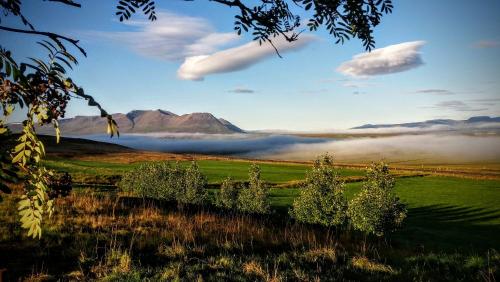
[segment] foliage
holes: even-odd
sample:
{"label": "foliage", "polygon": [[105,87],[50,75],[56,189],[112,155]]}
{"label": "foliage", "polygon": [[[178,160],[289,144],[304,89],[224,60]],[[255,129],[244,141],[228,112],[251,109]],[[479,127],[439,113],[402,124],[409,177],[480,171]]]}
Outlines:
{"label": "foliage", "polygon": [[[217,3],[238,9],[238,14],[235,14],[234,29],[239,35],[243,32],[251,32],[253,39],[262,44],[264,42],[269,43],[274,47],[272,40],[280,35],[290,42],[297,40],[300,36],[301,22],[306,22],[309,31],[315,31],[321,27],[325,28],[332,37],[336,39],[336,43],[343,43],[351,38],[359,38],[367,50],[374,48],[375,42],[373,35],[373,28],[379,24],[383,15],[392,12],[393,6],[391,0],[340,0],[336,1],[326,0],[266,0],[254,1],[255,5],[248,5],[239,0],[212,0]],[[151,20],[156,18],[154,10],[155,6],[155,0],[121,0],[117,6],[117,15],[120,20],[129,19],[134,12],[141,9]],[[302,19],[300,15],[308,16],[307,20]]]}
{"label": "foliage", "polygon": [[215,205],[219,207],[231,210],[236,209],[237,205],[238,195],[237,183],[232,180],[234,179],[228,177],[222,181],[220,189],[216,195]]}
{"label": "foliage", "polygon": [[249,170],[249,186],[242,189],[240,189],[237,200],[237,208],[241,211],[247,213],[265,214],[270,212],[269,189],[267,185],[261,180],[261,171],[260,167],[256,164],[252,164]]}
{"label": "foliage", "polygon": [[184,182],[181,188],[178,193],[177,199],[180,203],[191,204],[202,204],[206,200],[208,195],[206,188],[206,178],[201,172],[198,165],[195,161],[192,161],[189,167],[184,170],[183,174]]}
{"label": "foliage", "polygon": [[49,197],[51,198],[64,197],[69,195],[72,189],[73,182],[70,174],[66,172],[65,172],[61,174],[54,174],[48,178]]}
{"label": "foliage", "polygon": [[128,192],[132,192],[139,196],[143,197],[166,200],[175,200],[183,204],[201,204],[207,199],[206,182],[205,177],[200,171],[196,162],[192,162],[188,168],[184,168],[178,162],[173,166],[166,162],[152,162],[143,164],[129,172],[125,173],[119,185],[122,190]]}
{"label": "foliage", "polygon": [[348,212],[351,222],[354,228],[370,234],[374,234],[378,236],[383,236],[397,229],[406,217],[406,208],[399,200],[392,191],[395,185],[394,178],[390,175],[388,166],[384,163],[378,163],[371,166],[367,173],[367,180],[364,184],[360,193],[353,199],[349,202]]}
{"label": "foliage", "polygon": [[176,199],[176,191],[182,187],[181,169],[177,167],[171,167],[168,162],[152,162],[143,164],[129,172],[125,173],[120,181],[119,186],[123,191],[132,192],[141,197],[148,197],[157,199],[172,200]]}
{"label": "foliage", "polygon": [[19,213],[21,217],[22,227],[28,229],[28,236],[41,237],[41,224],[44,213],[52,214],[52,201],[47,198],[47,180],[50,175],[46,169],[39,164],[45,153],[44,145],[38,138],[35,127],[50,124],[55,127],[57,141],[59,141],[60,133],[57,120],[64,117],[67,104],[72,97],[78,97],[88,100],[89,106],[97,106],[101,111],[101,116],[108,118],[108,134],[118,134],[116,122],[100,106],[91,96],[85,94],[82,88],[78,87],[67,74],[65,67],[71,68],[78,63],[76,58],[67,51],[64,41],[72,44],[85,54],[84,50],[78,46],[77,41],[52,33],[36,31],[34,27],[21,12],[21,1],[0,1],[0,7],[5,17],[10,14],[20,18],[22,22],[30,30],[24,30],[0,26],[0,30],[30,34],[35,34],[45,36],[49,39],[38,42],[40,46],[46,49],[48,56],[46,61],[36,58],[29,58],[28,62],[17,63],[13,58],[11,52],[0,47],[0,106],[3,112],[3,118],[0,124],[0,135],[6,135],[7,119],[15,109],[26,108],[27,114],[23,124],[22,132],[14,147],[1,154],[2,167],[3,175],[14,175],[14,170],[8,168],[9,161],[22,172],[25,184],[24,194],[19,202]]}
{"label": "foliage", "polygon": [[332,158],[328,155],[324,156],[315,160],[312,170],[307,173],[305,182],[305,186],[301,191],[299,196],[294,200],[290,215],[300,222],[312,224],[318,224],[326,226],[341,226],[346,220],[347,201],[344,194],[345,184],[340,178],[338,173],[333,166]]}

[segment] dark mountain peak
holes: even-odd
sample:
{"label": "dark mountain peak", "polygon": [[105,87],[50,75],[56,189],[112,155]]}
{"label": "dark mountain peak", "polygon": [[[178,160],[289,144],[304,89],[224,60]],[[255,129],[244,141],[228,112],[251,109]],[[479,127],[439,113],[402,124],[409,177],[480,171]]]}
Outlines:
{"label": "dark mountain peak", "polygon": [[[117,123],[121,133],[138,133],[161,132],[172,132],[217,134],[240,133],[244,131],[225,120],[220,120],[210,113],[195,113],[179,116],[169,111],[159,109],[155,110],[135,110],[131,111],[126,114],[118,113],[112,115]],[[106,119],[96,116],[78,116],[73,118],[63,119],[60,122],[62,132],[69,135],[102,134],[107,126]],[[38,129],[47,134],[51,134],[54,132],[46,130],[46,126]]]}

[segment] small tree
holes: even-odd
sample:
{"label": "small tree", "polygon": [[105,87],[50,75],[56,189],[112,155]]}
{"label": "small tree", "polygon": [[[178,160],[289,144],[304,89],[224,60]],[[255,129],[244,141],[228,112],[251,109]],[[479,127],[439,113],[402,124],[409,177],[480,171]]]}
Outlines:
{"label": "small tree", "polygon": [[270,212],[269,191],[268,187],[262,182],[261,177],[261,170],[259,166],[253,163],[249,171],[249,186],[241,190],[238,196],[237,209],[243,212],[250,213],[265,214]]}
{"label": "small tree", "polygon": [[368,234],[374,234],[378,236],[382,236],[397,229],[406,217],[406,210],[405,205],[400,202],[398,197],[394,195],[393,190],[395,183],[394,178],[390,175],[388,165],[382,162],[377,164],[372,164],[367,174],[367,180],[363,186],[362,191],[349,203],[348,212],[353,227]]}
{"label": "small tree", "polygon": [[194,160],[189,167],[184,170],[184,185],[178,190],[177,195],[177,199],[180,203],[191,204],[201,204],[207,199],[206,182],[207,182],[205,176],[201,172],[197,163]]}
{"label": "small tree", "polygon": [[328,154],[315,160],[312,170],[307,173],[305,182],[305,186],[301,191],[299,196],[294,200],[292,208],[289,213],[292,217],[301,222],[312,224],[320,224],[326,226],[337,226],[341,225],[345,222],[346,218],[347,201],[344,195],[345,185],[334,168],[331,157]]}
{"label": "small tree", "polygon": [[216,195],[215,205],[218,207],[228,209],[235,209],[237,206],[238,195],[238,191],[236,185],[236,183],[230,177],[225,178],[222,183],[219,191]]}

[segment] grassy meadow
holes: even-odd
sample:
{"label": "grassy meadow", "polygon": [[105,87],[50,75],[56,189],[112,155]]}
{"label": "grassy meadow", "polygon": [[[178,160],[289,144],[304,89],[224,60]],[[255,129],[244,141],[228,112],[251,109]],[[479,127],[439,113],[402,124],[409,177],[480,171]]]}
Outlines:
{"label": "grassy meadow", "polygon": [[[373,281],[387,280],[394,281],[497,281],[500,271],[500,179],[486,179],[474,177],[453,177],[408,169],[394,169],[397,196],[408,206],[408,217],[399,231],[384,239],[364,235],[354,231],[340,231],[335,229],[296,223],[287,213],[293,201],[298,195],[309,164],[278,162],[260,162],[263,180],[271,186],[270,197],[273,212],[269,215],[254,216],[220,210],[212,205],[192,206],[141,198],[118,190],[115,186],[121,176],[149,159],[161,160],[155,157],[130,158],[104,154],[81,158],[66,158],[53,154],[43,163],[52,170],[69,172],[76,184],[70,196],[56,199],[56,212],[44,224],[42,237],[39,241],[27,238],[19,225],[15,203],[20,189],[14,189],[13,195],[7,195],[0,207],[0,259],[6,267],[4,276],[11,280],[44,281],[82,281],[86,280],[123,281],[328,281],[336,280]],[[210,196],[214,196],[221,181],[228,176],[240,181],[246,181],[252,161],[224,159],[206,157],[166,156],[186,166],[194,157],[208,180]],[[365,173],[363,166],[341,166],[337,169],[346,182],[346,195],[350,199],[360,191]]]}
{"label": "grassy meadow", "polygon": [[[500,231],[500,180],[477,179],[415,174],[404,171],[396,181],[396,193],[407,205],[410,210],[407,227],[396,236],[401,242],[410,246],[423,245],[427,247],[452,249],[456,247],[485,250],[491,247],[500,246],[500,236],[490,236]],[[304,179],[306,171],[311,166],[303,164],[269,163],[259,163],[262,170],[262,179],[277,187],[271,189],[271,203],[277,214],[286,214],[294,199],[300,192],[300,181]],[[134,163],[130,164],[74,160],[47,160],[47,167],[60,171],[67,171],[76,176],[75,180],[81,179],[94,183],[100,180],[102,176],[108,176],[111,185],[123,173],[136,167],[141,163]],[[243,181],[248,177],[248,170],[251,162],[238,160],[199,160],[198,164],[210,184],[218,184],[225,178],[229,176],[236,180]],[[340,175],[346,179],[347,183],[347,196],[349,200],[360,190],[362,183],[362,177],[365,173],[364,169],[338,168]],[[211,188],[211,195],[219,189]],[[190,161],[181,161],[186,166]]]}

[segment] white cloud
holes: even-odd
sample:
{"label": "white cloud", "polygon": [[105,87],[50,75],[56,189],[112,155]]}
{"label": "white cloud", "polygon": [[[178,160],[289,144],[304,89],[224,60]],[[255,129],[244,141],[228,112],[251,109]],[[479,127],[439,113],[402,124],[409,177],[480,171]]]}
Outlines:
{"label": "white cloud", "polygon": [[[249,67],[266,58],[276,55],[275,51],[271,45],[263,43],[261,46],[258,42],[253,41],[237,47],[231,48],[208,55],[193,56],[187,57],[178,70],[178,78],[185,80],[203,80],[205,76],[218,73],[224,73],[238,71]],[[315,39],[312,35],[301,35],[297,41],[292,42],[288,42],[281,37],[273,39],[273,43],[279,51],[281,53],[297,50],[302,48]]]}
{"label": "white cloud", "polygon": [[343,74],[356,77],[371,76],[387,74],[401,72],[415,68],[423,64],[423,60],[419,51],[425,43],[424,41],[413,41],[392,45],[382,48],[376,49],[368,53],[359,54],[354,56],[352,60],[345,62],[338,67],[337,71]]}
{"label": "white cloud", "polygon": [[124,44],[140,55],[172,61],[179,61],[189,56],[195,56],[214,52],[221,47],[238,40],[238,36],[234,32],[224,33],[217,33],[210,22],[203,18],[181,15],[166,11],[158,12],[157,21],[152,23],[146,20],[127,21],[125,24],[137,29],[133,31],[117,32],[90,32],[91,36],[107,40]]}

